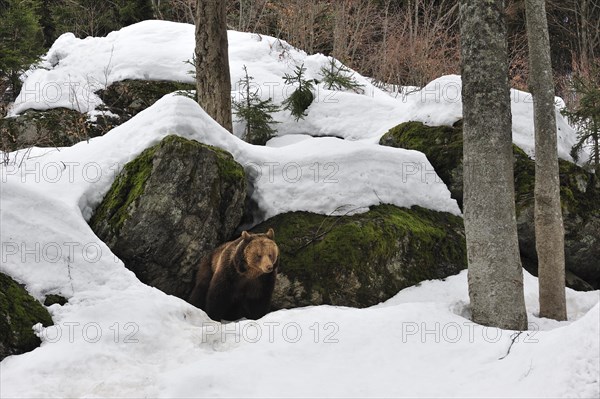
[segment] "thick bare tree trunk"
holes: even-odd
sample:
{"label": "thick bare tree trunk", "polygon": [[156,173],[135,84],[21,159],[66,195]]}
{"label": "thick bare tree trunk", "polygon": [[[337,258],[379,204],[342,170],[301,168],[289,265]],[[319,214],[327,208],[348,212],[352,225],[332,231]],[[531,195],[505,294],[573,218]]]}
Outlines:
{"label": "thick bare tree trunk", "polygon": [[464,125],[464,219],[467,243],[469,293],[471,305],[472,320],[477,323],[506,329],[527,330],[527,316],[524,302],[523,277],[518,245],[515,206],[511,123],[505,14],[503,0],[460,0],[462,74],[462,90]]}
{"label": "thick bare tree trunk", "polygon": [[564,229],[561,209],[559,171],[557,148],[557,133],[554,101],[555,97],[551,63],[549,37],[544,0],[526,0],[526,12],[527,34],[529,49],[530,77],[530,89],[533,95],[534,111],[535,143],[535,223],[536,246],[538,261],[540,316],[560,320],[566,320],[565,276]]}
{"label": "thick bare tree trunk", "polygon": [[198,102],[207,113],[228,131],[232,132],[231,97],[231,84],[228,57],[228,47],[226,17],[226,2],[218,0],[197,0],[196,29],[195,37],[196,41],[195,54],[197,89]]}

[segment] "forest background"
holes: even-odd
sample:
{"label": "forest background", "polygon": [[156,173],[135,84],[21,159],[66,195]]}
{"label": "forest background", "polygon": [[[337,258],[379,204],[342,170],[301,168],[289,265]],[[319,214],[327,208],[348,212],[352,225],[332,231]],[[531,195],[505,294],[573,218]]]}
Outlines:
{"label": "forest background", "polygon": [[[228,28],[270,35],[286,41],[310,54],[319,53],[330,55],[389,89],[400,89],[404,86],[421,86],[442,75],[460,72],[458,0],[227,0]],[[0,91],[2,103],[7,104],[14,99],[20,88],[19,76],[47,50],[58,36],[65,32],[73,32],[77,37],[102,36],[128,25],[147,19],[160,19],[194,24],[195,0],[0,0],[0,51]],[[578,105],[579,97],[573,85],[574,78],[580,77],[593,81],[599,80],[594,66],[600,64],[600,3],[593,0],[546,0],[549,27],[552,63],[557,95],[562,97],[570,110]],[[526,91],[529,72],[524,0],[507,0],[509,54],[511,87]],[[0,116],[4,116],[3,108],[0,103]]]}

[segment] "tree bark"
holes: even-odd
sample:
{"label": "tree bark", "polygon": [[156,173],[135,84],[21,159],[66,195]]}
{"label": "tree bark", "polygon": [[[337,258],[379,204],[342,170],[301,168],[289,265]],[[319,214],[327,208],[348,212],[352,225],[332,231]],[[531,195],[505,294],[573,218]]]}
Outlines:
{"label": "tree bark", "polygon": [[524,302],[523,279],[518,243],[515,207],[511,115],[509,87],[505,13],[504,0],[460,0],[462,89],[464,128],[464,218],[467,243],[469,293],[471,305],[472,320],[477,323],[506,329],[527,330],[527,316]]}
{"label": "tree bark", "polygon": [[564,230],[561,207],[555,107],[555,97],[551,63],[549,37],[544,0],[526,0],[526,17],[530,70],[530,90],[533,96],[535,139],[535,187],[534,191],[535,203],[534,209],[536,246],[538,262],[540,317],[566,321],[565,276]]}
{"label": "tree bark", "polygon": [[195,40],[196,38],[195,59],[198,103],[209,115],[228,131],[232,132],[231,97],[231,84],[228,57],[228,46],[226,16],[226,2],[217,0],[197,0],[197,6]]}

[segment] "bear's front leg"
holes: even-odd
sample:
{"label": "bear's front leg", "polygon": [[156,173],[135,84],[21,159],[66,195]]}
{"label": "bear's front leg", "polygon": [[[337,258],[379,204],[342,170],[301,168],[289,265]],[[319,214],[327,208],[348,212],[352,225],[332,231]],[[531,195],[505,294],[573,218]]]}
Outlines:
{"label": "bear's front leg", "polygon": [[271,299],[270,297],[262,297],[262,298],[247,300],[244,306],[244,316],[249,319],[256,320],[261,318],[269,312]]}
{"label": "bear's front leg", "polygon": [[244,316],[250,319],[259,319],[266,315],[270,311],[271,300],[277,273],[276,269],[271,273],[265,274],[257,279],[249,290],[250,294],[247,299],[243,302],[244,306]]}
{"label": "bear's front leg", "polygon": [[188,300],[188,302],[200,309],[206,311],[206,303],[207,295],[213,275],[211,267],[212,254],[203,259],[196,275],[195,284],[194,288]]}
{"label": "bear's front leg", "polygon": [[233,284],[230,278],[224,272],[217,272],[213,277],[206,298],[206,312],[210,318],[216,321],[220,321],[228,318],[228,315],[233,304]]}

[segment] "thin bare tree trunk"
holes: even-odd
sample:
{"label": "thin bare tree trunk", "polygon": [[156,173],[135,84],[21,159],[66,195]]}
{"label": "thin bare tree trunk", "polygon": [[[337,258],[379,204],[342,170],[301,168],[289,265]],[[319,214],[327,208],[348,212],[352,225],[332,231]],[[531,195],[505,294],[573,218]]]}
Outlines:
{"label": "thin bare tree trunk", "polygon": [[593,127],[593,131],[597,133],[592,137],[594,144],[594,160],[596,177],[597,179],[600,175],[600,138],[598,134],[598,128],[596,125],[595,121],[592,121]]}
{"label": "thin bare tree trunk", "polygon": [[555,107],[554,103],[555,97],[551,63],[549,37],[544,0],[526,0],[526,17],[530,70],[530,89],[533,94],[535,138],[535,226],[536,246],[538,261],[540,316],[557,320],[567,320],[565,292],[565,269],[564,230],[561,207]]}
{"label": "thin bare tree trunk", "polygon": [[467,244],[469,293],[471,305],[472,320],[477,323],[506,329],[527,330],[527,316],[524,302],[523,277],[518,244],[515,206],[511,122],[505,13],[503,0],[460,0],[462,72],[462,90],[464,125],[464,219]]}
{"label": "thin bare tree trunk", "polygon": [[196,41],[195,54],[197,89],[198,102],[207,113],[228,131],[232,132],[231,97],[231,84],[228,57],[228,47],[226,17],[226,2],[217,0],[197,0],[196,20]]}

